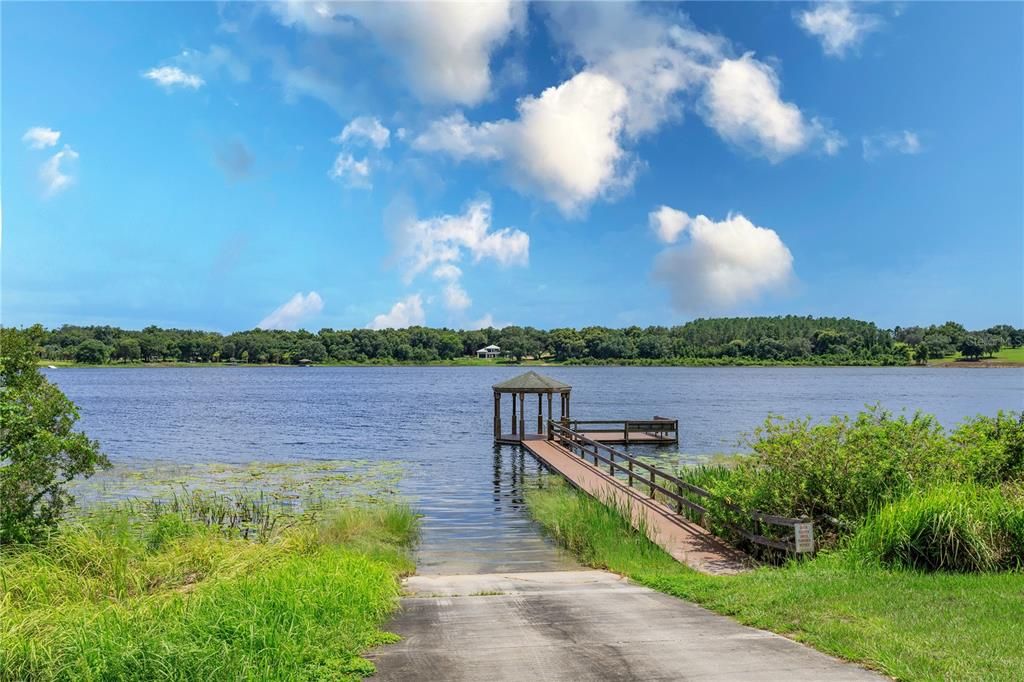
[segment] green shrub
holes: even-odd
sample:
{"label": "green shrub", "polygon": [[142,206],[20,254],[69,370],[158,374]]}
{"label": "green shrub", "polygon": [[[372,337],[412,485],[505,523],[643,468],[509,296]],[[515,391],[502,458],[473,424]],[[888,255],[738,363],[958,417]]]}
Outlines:
{"label": "green shrub", "polygon": [[66,486],[73,479],[91,476],[98,468],[109,467],[109,460],[100,452],[99,444],[74,428],[79,416],[75,405],[39,372],[36,362],[35,346],[37,340],[37,331],[0,328],[0,544],[39,542],[58,523],[65,509],[73,500]]}
{"label": "green shrub", "polygon": [[979,416],[964,422],[950,435],[954,463],[963,479],[989,485],[1015,481],[1024,481],[1024,413],[1005,412],[1001,411],[994,417]]}
{"label": "green shrub", "polygon": [[1024,562],[1024,556],[1020,552],[1024,529],[1024,509],[997,489],[967,483],[945,485],[914,493],[883,507],[866,521],[850,541],[850,551],[858,558],[892,567],[963,572],[975,572],[1020,567]]}
{"label": "green shrub", "polygon": [[[810,419],[787,421],[771,417],[748,439],[752,453],[724,465],[684,468],[679,475],[685,480],[713,492],[715,500],[692,498],[709,509],[705,522],[709,529],[727,539],[738,540],[730,525],[753,529],[746,514],[731,507],[792,517],[808,516],[816,521],[819,546],[828,546],[854,530],[872,511],[917,491],[948,483],[977,483],[988,487],[1024,480],[1024,414],[1011,412],[968,420],[948,435],[931,415],[896,416],[876,406],[853,417],[835,417],[823,424],[812,424]],[[759,532],[782,540],[787,534],[784,529],[765,525]]]}

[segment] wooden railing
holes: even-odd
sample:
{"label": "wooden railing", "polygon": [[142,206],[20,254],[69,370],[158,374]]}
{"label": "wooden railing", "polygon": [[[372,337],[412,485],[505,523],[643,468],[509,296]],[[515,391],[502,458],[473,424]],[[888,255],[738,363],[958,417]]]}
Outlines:
{"label": "wooden railing", "polygon": [[575,432],[603,433],[623,433],[628,444],[631,434],[644,434],[664,440],[679,441],[678,420],[654,416],[651,420],[582,420],[570,419],[563,424]]}
{"label": "wooden railing", "polygon": [[[617,479],[625,477],[630,487],[646,489],[650,498],[656,499],[658,495],[670,502],[677,514],[683,514],[685,510],[694,513],[702,523],[708,512],[708,506],[700,502],[713,502],[752,521],[753,531],[731,524],[726,524],[729,529],[753,544],[795,554],[813,551],[813,526],[810,520],[785,517],[746,510],[719,498],[710,492],[616,449],[592,439],[556,420],[549,420],[547,437],[583,460],[592,460],[597,469],[606,469],[609,475]],[[767,537],[761,532],[762,524],[790,528],[793,534],[793,539],[780,540]],[[576,421],[575,424],[618,423],[623,422],[594,422]]]}

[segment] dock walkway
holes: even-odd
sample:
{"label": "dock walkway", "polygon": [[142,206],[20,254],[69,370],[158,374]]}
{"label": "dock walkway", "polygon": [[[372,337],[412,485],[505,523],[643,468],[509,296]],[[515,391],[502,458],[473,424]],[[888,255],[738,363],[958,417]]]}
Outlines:
{"label": "dock walkway", "polygon": [[746,555],[723,542],[704,528],[690,521],[662,503],[644,495],[641,491],[628,486],[589,463],[584,461],[552,440],[522,440],[522,445],[549,468],[562,475],[575,486],[599,500],[623,510],[629,510],[634,527],[645,530],[650,539],[679,561],[699,571],[712,574],[733,574],[747,569],[750,565]]}

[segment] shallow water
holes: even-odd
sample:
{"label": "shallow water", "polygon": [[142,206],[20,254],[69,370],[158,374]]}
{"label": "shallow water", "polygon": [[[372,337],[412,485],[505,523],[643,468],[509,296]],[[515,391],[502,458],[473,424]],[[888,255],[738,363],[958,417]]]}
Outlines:
{"label": "shallow water", "polygon": [[[522,368],[441,367],[277,368],[222,367],[218,368],[63,368],[46,372],[81,408],[83,430],[99,441],[115,463],[142,473],[152,466],[177,465],[200,472],[209,463],[244,465],[254,462],[302,462],[330,460],[400,462],[403,473],[399,486],[425,516],[423,541],[418,560],[421,572],[461,572],[548,569],[572,566],[572,562],[542,537],[524,510],[523,491],[541,473],[537,463],[518,448],[492,446],[492,384],[520,373]],[[966,416],[1024,409],[1024,369],[893,368],[556,368],[539,370],[572,385],[572,414],[580,419],[648,418],[655,415],[679,418],[682,441],[678,449],[635,451],[675,460],[696,461],[715,453],[741,451],[741,438],[770,414],[819,418],[856,411],[876,401],[891,409],[934,413],[944,425],[953,425]],[[506,425],[511,417],[508,397],[502,408]],[[537,409],[528,402],[528,418]]]}

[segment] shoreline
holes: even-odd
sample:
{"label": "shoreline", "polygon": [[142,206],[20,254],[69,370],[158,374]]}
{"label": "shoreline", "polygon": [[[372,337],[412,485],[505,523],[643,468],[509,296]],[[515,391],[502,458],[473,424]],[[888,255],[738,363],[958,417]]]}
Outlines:
{"label": "shoreline", "polygon": [[647,368],[672,368],[681,367],[704,368],[763,368],[768,367],[813,368],[883,367],[928,369],[935,368],[999,369],[1024,368],[1024,362],[995,359],[970,361],[962,360],[946,360],[930,361],[926,364],[910,363],[903,365],[856,363],[734,362],[611,362],[571,363],[540,361],[507,362],[449,361],[437,361],[425,363],[409,362],[324,362],[307,365],[276,363],[183,362],[156,362],[108,363],[98,364],[63,361],[40,361],[36,364],[41,368],[223,368],[282,368],[327,367],[377,368],[396,367],[480,367],[484,368],[551,367],[578,368],[586,367]]}

